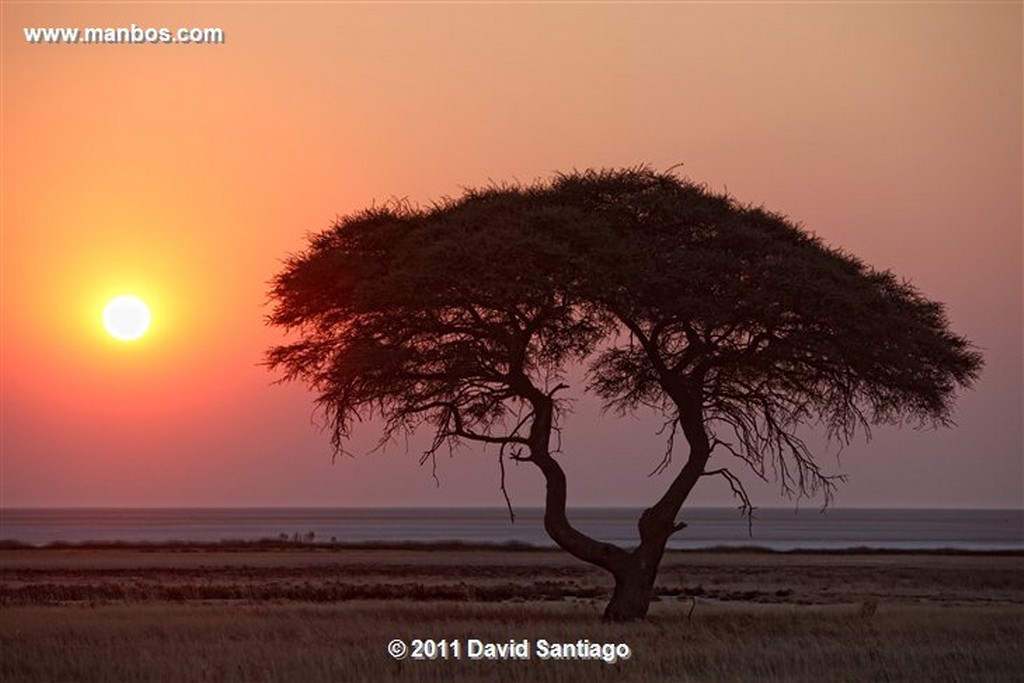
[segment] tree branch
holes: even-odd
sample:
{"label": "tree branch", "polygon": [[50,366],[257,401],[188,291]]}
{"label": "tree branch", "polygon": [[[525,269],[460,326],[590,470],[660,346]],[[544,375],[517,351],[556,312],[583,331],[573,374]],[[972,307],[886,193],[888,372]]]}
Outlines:
{"label": "tree branch", "polygon": [[444,437],[453,436],[483,443],[497,444],[504,445],[510,443],[514,443],[527,446],[528,441],[525,437],[517,436],[515,433],[519,428],[529,417],[523,418],[511,434],[503,436],[494,436],[472,432],[465,428],[460,412],[454,404],[445,404],[454,423],[454,429],[442,433]]}
{"label": "tree branch", "polygon": [[748,495],[741,481],[727,468],[721,468],[714,470],[702,472],[701,476],[723,476],[729,484],[735,497],[739,498],[741,502],[740,511],[747,517],[748,525],[748,536],[752,537],[752,525],[754,508],[751,503]]}
{"label": "tree branch", "polygon": [[515,523],[515,515],[509,495],[506,488],[506,474],[504,462],[504,455],[507,444],[502,444],[499,450],[500,485],[500,489],[506,503],[510,518],[511,523]]}
{"label": "tree branch", "polygon": [[671,462],[674,446],[674,442],[678,427],[678,418],[674,417],[672,419],[666,420],[662,426],[656,433],[659,436],[663,434],[668,430],[667,445],[662,459],[656,467],[648,475],[648,477],[659,475],[665,471]]}

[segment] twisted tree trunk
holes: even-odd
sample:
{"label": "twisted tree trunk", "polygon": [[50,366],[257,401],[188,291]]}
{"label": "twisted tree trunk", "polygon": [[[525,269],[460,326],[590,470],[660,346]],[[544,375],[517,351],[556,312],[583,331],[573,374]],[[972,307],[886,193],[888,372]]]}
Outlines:
{"label": "twisted tree trunk", "polygon": [[604,613],[605,619],[618,621],[642,619],[646,617],[653,594],[654,584],[668,539],[675,533],[685,527],[684,523],[675,521],[680,508],[704,470],[710,451],[691,449],[690,457],[665,494],[655,505],[645,510],[638,523],[641,541],[638,547],[628,555],[628,560],[612,571],[615,581],[615,588],[611,599]]}
{"label": "twisted tree trunk", "polygon": [[686,525],[675,521],[679,510],[703,472],[710,453],[710,447],[699,410],[681,411],[680,422],[691,449],[688,460],[660,500],[642,514],[638,524],[641,544],[631,552],[612,544],[596,540],[574,528],[567,518],[566,509],[567,486],[564,471],[548,450],[553,406],[550,397],[541,395],[532,398],[535,415],[530,434],[530,460],[541,470],[546,482],[545,528],[551,538],[562,548],[579,559],[603,568],[611,573],[615,581],[613,595],[604,613],[604,619],[616,621],[642,619],[646,617],[653,594],[654,584],[668,539]]}

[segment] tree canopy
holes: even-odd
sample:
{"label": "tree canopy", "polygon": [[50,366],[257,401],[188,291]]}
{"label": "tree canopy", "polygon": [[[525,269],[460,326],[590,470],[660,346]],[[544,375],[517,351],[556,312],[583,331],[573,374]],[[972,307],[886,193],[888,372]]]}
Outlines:
{"label": "tree canopy", "polygon": [[[617,619],[644,616],[665,543],[685,525],[675,518],[699,478],[722,473],[746,502],[741,480],[728,467],[708,468],[713,451],[737,458],[761,478],[776,478],[787,493],[830,495],[835,480],[823,474],[796,429],[803,424],[822,424],[829,436],[844,441],[872,424],[910,422],[949,424],[957,390],[973,383],[983,363],[969,341],[951,332],[942,305],[925,299],[912,285],[831,247],[779,214],[748,206],[672,174],[640,169],[575,172],[527,186],[492,186],[423,208],[395,202],[340,219],[331,229],[312,237],[307,250],[290,258],[272,284],[272,324],[298,333],[298,339],[268,351],[268,365],[311,386],[329,421],[335,448],[342,450],[355,422],[378,414],[385,422],[383,438],[428,426],[435,436],[425,458],[444,445],[468,441],[498,445],[500,457],[533,462],[547,481],[545,526],[554,540],[573,555],[611,571],[617,584],[606,615]],[[690,449],[663,496],[639,520],[641,544],[631,551],[589,538],[571,525],[565,510],[565,478],[551,444],[566,406],[560,399],[569,366],[587,363],[590,389],[620,412],[650,406],[665,417],[670,442],[660,469],[669,469],[677,429]]]}
{"label": "tree canopy", "polygon": [[385,438],[428,422],[436,431],[436,446],[455,438],[493,442],[499,424],[516,434],[509,421],[533,391],[552,390],[569,362],[586,358],[605,329],[595,309],[556,282],[558,266],[571,258],[564,243],[552,237],[556,225],[546,204],[531,205],[512,192],[494,190],[468,194],[461,200],[418,211],[398,202],[343,219],[333,229],[314,237],[309,250],[288,260],[271,293],[277,305],[270,322],[300,331],[300,340],[270,350],[269,363],[284,370],[286,379],[303,379],[319,392],[318,403],[329,416],[335,446],[341,449],[353,423],[376,413],[386,420]]}
{"label": "tree canopy", "polygon": [[831,491],[830,480],[821,476],[808,449],[794,432],[800,423],[821,422],[832,437],[847,441],[858,427],[905,421],[945,425],[950,423],[957,387],[970,385],[980,370],[981,358],[966,339],[951,333],[943,308],[891,273],[875,271],[853,256],[829,246],[782,216],[757,207],[749,207],[672,176],[643,172],[578,174],[562,178],[555,185],[587,210],[610,215],[600,239],[593,241],[595,266],[587,295],[600,301],[627,332],[627,341],[604,349],[591,366],[592,387],[609,403],[625,410],[647,403],[676,417],[689,406],[722,439],[717,441],[763,476],[773,472],[788,492]]}

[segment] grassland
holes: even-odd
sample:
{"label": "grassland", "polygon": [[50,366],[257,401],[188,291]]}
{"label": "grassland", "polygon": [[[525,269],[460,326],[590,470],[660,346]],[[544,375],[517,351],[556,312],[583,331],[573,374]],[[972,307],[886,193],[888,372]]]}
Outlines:
{"label": "grassland", "polygon": [[[642,681],[1020,681],[1024,664],[1024,555],[847,553],[673,552],[666,557],[650,619],[642,624],[605,624],[598,618],[611,587],[603,574],[556,551],[469,548],[387,549],[241,546],[0,549],[0,681]],[[392,638],[477,639],[496,642],[526,639],[628,643],[633,655],[625,661],[549,661],[393,660],[384,649]]]}

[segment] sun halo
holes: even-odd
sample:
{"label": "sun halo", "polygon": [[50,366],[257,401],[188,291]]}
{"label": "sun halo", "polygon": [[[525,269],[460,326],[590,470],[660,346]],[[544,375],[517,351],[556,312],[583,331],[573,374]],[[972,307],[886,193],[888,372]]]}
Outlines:
{"label": "sun halo", "polygon": [[103,325],[110,336],[121,341],[134,341],[142,337],[148,329],[152,320],[152,315],[148,306],[141,298],[133,295],[118,295],[109,300],[103,309],[102,316]]}

